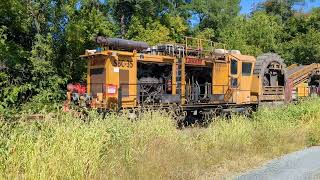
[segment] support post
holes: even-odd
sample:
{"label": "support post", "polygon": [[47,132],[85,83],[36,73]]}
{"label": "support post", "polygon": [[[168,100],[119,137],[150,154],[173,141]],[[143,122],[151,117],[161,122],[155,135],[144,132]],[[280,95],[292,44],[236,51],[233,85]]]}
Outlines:
{"label": "support post", "polygon": [[121,84],[118,89],[118,113],[122,108],[122,89]]}

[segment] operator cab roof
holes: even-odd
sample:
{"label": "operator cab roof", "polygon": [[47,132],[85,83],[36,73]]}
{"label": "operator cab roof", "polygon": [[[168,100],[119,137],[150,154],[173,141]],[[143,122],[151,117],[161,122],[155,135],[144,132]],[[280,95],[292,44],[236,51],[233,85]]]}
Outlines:
{"label": "operator cab roof", "polygon": [[236,54],[230,54],[231,57],[235,57],[237,59],[241,61],[250,62],[256,62],[256,58],[253,56],[248,55]]}

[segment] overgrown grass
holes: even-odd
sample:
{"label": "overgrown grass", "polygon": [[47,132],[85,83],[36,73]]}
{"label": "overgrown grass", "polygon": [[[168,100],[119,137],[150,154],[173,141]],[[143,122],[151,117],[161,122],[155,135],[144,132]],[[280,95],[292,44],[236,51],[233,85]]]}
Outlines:
{"label": "overgrown grass", "polygon": [[308,99],[298,104],[290,106],[270,109],[266,108],[261,109],[250,119],[240,116],[236,116],[228,120],[221,119],[214,122],[207,128],[189,128],[182,130],[177,129],[172,119],[160,112],[145,113],[139,121],[130,121],[124,116],[110,115],[104,120],[92,112],[85,122],[71,114],[59,113],[45,115],[44,120],[31,120],[28,115],[21,116],[18,122],[14,123],[1,122],[0,143],[0,174],[2,178],[9,179],[119,179],[211,179],[216,176],[228,176],[259,165],[269,159],[307,146],[316,145],[320,142],[320,99]]}

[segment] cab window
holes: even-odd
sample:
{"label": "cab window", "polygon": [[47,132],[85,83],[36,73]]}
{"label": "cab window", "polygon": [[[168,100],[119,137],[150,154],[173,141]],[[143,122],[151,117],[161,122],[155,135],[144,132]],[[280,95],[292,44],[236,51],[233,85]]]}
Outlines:
{"label": "cab window", "polygon": [[93,68],[95,69],[90,69],[90,75],[96,75],[103,74],[104,70],[104,68]]}
{"label": "cab window", "polygon": [[250,76],[251,75],[252,63],[244,62],[242,62],[242,75],[245,76]]}
{"label": "cab window", "polygon": [[238,66],[237,68],[238,64],[237,60],[233,59],[231,61],[231,74],[234,75],[238,74]]}

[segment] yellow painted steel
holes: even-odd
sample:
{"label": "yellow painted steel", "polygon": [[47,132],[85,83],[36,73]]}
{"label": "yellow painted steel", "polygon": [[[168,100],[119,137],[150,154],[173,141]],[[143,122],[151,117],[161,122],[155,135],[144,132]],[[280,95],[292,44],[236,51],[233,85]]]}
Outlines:
{"label": "yellow painted steel", "polygon": [[[229,83],[229,89],[231,89],[233,93],[232,96],[232,102],[238,104],[250,104],[251,102],[251,91],[253,79],[253,67],[254,69],[256,59],[252,56],[236,54],[230,54],[229,56],[228,54],[229,73],[229,77],[233,78],[237,78],[238,84],[236,87],[232,87],[230,80]],[[231,64],[230,62],[232,59],[237,61],[238,70],[236,75],[230,74]],[[250,64],[251,68],[249,73],[244,73],[244,69],[242,69],[244,63],[249,64]]]}
{"label": "yellow painted steel", "polygon": [[[81,56],[82,58],[86,58],[88,62],[87,73],[87,92],[93,94],[91,88],[93,80],[90,71],[97,68],[103,68],[105,73],[105,78],[104,82],[101,82],[101,85],[105,91],[92,96],[97,99],[97,104],[102,105],[106,105],[102,108],[112,108],[117,106],[118,100],[118,89],[120,85],[120,73],[128,72],[128,82],[122,86],[128,88],[128,96],[122,97],[122,105],[124,108],[135,107],[137,106],[137,66],[138,62],[153,63],[170,63],[172,66],[172,94],[176,94],[176,63],[177,61],[175,57],[154,55],[145,55],[139,54],[135,52],[115,51],[108,50],[99,53],[91,54],[86,54]],[[117,91],[114,93],[108,93],[108,87],[112,87],[117,87]],[[103,63],[95,65],[95,63],[93,63],[98,60],[103,61]]]}
{"label": "yellow painted steel", "polygon": [[215,94],[219,95],[220,94],[224,95],[225,93],[229,87],[229,63],[227,59],[225,62],[216,62],[213,64],[212,75],[212,82],[213,80],[212,87],[212,93]]}
{"label": "yellow painted steel", "polygon": [[294,64],[290,65],[288,68],[287,66],[287,70],[290,70],[295,68],[298,67],[298,64]]}
{"label": "yellow painted steel", "polygon": [[87,93],[91,94],[89,93],[91,93],[90,80],[90,70],[91,68],[90,63],[91,65],[90,60],[88,60],[87,63]]}
{"label": "yellow painted steel", "polygon": [[307,83],[301,83],[296,87],[297,89],[297,96],[300,97],[305,97],[309,96],[309,88]]}
{"label": "yellow painted steel", "polygon": [[186,91],[186,84],[185,69],[185,60],[187,59],[183,58],[182,57],[182,61],[181,74],[181,103],[183,106],[186,102],[186,95],[185,97]]}

